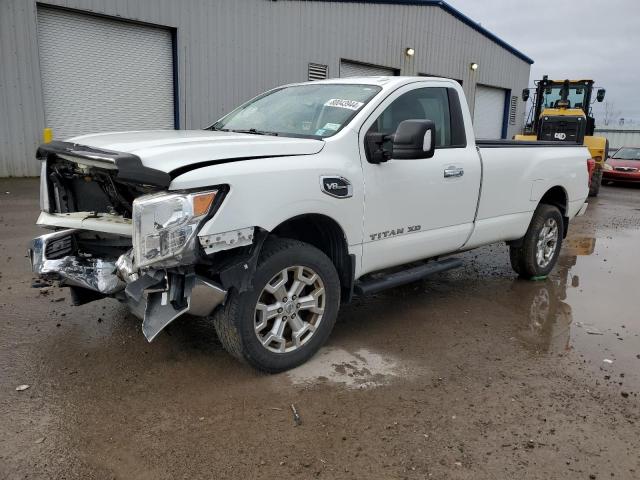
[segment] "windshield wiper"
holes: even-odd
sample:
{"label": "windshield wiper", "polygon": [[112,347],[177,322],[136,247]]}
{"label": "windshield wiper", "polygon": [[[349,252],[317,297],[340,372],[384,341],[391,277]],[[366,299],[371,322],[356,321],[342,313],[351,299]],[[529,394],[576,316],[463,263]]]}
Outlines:
{"label": "windshield wiper", "polygon": [[246,129],[234,129],[222,128],[214,126],[210,126],[210,130],[215,131],[231,132],[238,133],[261,135],[277,136],[280,135],[276,132],[258,130],[254,128]]}
{"label": "windshield wiper", "polygon": [[276,136],[280,135],[276,132],[274,132],[258,130],[254,128],[249,128],[251,129],[236,129],[222,130],[225,131],[229,131],[237,133],[242,133],[260,135],[265,135]]}

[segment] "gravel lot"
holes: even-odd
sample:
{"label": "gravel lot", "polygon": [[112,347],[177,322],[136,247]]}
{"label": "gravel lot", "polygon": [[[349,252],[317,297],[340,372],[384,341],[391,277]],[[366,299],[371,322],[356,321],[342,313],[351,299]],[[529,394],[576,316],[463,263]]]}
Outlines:
{"label": "gravel lot", "polygon": [[[0,179],[0,425],[0,478],[193,479],[199,478],[464,479],[640,479],[640,187],[605,186],[585,216],[573,222],[559,265],[545,282],[519,281],[510,269],[506,246],[496,245],[463,254],[464,268],[356,302],[342,310],[329,344],[310,362],[292,372],[272,376],[260,374],[230,358],[222,349],[210,324],[193,318],[179,320],[149,345],[143,337],[139,322],[113,299],[71,308],[64,288],[34,288],[25,252],[29,239],[41,231],[33,225],[38,212],[38,188],[36,180]],[[301,425],[293,423],[292,403],[301,417]]]}

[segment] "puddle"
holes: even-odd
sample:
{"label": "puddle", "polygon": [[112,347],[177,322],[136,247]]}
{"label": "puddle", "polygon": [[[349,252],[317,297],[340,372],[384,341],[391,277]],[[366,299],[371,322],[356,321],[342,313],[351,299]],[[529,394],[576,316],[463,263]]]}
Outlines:
{"label": "puddle", "polygon": [[568,300],[568,291],[580,287],[580,276],[574,273],[574,268],[578,262],[579,257],[592,255],[595,251],[597,241],[595,237],[577,235],[568,237],[563,244],[562,253],[555,268],[546,280],[537,282],[515,282],[513,289],[524,308],[527,321],[524,328],[520,329],[517,336],[528,347],[540,352],[559,353],[572,349],[571,333],[574,316],[572,305]]}
{"label": "puddle", "polygon": [[408,374],[406,367],[400,367],[400,362],[389,356],[375,353],[363,348],[351,353],[343,349],[327,347],[323,349],[309,361],[301,366],[288,372],[287,375],[293,384],[299,385],[304,384],[316,384],[320,382],[326,382],[336,384],[341,384],[351,389],[358,389],[378,387],[389,383],[395,377],[404,376]]}
{"label": "puddle", "polygon": [[[573,321],[571,335],[571,346],[587,360],[602,370],[615,371],[620,383],[636,391],[640,390],[640,263],[637,251],[640,244],[640,231],[627,230],[607,232],[611,234],[599,238],[592,255],[577,257],[570,270],[571,276],[578,280],[566,288],[566,303],[571,305]],[[603,364],[604,358],[612,360],[608,365]]]}
{"label": "puddle", "polygon": [[[565,243],[557,266],[546,281],[523,288],[529,306],[527,327],[521,330],[517,336],[530,348],[551,353],[572,349],[601,372],[604,378],[636,391],[640,390],[640,283],[640,264],[637,260],[637,247],[640,243],[640,231],[629,230],[619,231],[599,231],[598,238],[578,234],[569,236]],[[611,361],[603,363],[604,358]]]}
{"label": "puddle", "polygon": [[523,328],[518,331],[517,336],[528,347],[539,352],[558,353],[570,350],[570,335],[572,320],[572,312],[571,307],[560,299],[557,286],[552,279],[532,287],[526,286],[527,291],[522,293],[529,298],[524,304],[529,306],[526,315],[528,319]]}

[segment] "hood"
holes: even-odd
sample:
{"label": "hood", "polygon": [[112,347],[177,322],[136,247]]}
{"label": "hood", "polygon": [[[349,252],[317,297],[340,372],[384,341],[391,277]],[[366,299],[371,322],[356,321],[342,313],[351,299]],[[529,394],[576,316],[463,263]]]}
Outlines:
{"label": "hood", "polygon": [[632,160],[620,159],[610,158],[605,162],[613,167],[628,167],[633,168],[640,169],[640,160]]}
{"label": "hood", "polygon": [[66,141],[93,148],[132,154],[140,158],[143,166],[168,173],[178,170],[182,170],[196,164],[244,158],[307,155],[315,154],[322,150],[325,143],[321,140],[248,134],[205,130],[159,130],[157,131],[139,131],[107,133],[75,137]]}

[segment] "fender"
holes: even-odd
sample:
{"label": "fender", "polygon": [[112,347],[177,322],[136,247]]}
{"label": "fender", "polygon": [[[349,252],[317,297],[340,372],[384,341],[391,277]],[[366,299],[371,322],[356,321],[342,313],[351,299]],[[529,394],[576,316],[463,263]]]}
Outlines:
{"label": "fender", "polygon": [[253,285],[252,281],[256,270],[258,261],[263,245],[269,234],[269,232],[261,228],[257,227],[254,236],[254,241],[250,249],[246,252],[234,255],[228,264],[221,267],[218,272],[222,286],[225,290],[233,288],[240,292],[243,292],[251,289]]}

